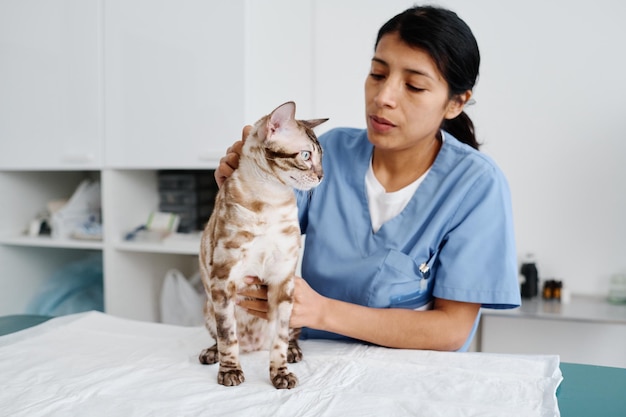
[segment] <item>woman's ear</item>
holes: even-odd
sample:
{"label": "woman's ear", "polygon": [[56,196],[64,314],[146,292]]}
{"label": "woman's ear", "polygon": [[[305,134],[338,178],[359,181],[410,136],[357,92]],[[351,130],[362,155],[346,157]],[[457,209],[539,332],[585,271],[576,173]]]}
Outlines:
{"label": "woman's ear", "polygon": [[463,111],[465,106],[472,97],[472,90],[468,90],[464,92],[456,95],[449,100],[446,111],[445,115],[445,119],[453,119],[457,117]]}

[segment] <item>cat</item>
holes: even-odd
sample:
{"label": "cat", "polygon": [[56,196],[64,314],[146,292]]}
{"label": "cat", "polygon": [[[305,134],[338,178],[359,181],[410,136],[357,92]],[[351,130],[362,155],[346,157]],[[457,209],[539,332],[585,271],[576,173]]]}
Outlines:
{"label": "cat", "polygon": [[[244,374],[240,366],[239,353],[266,349],[270,350],[270,380],[276,389],[291,389],[297,385],[298,378],[288,370],[287,364],[302,360],[302,352],[297,341],[301,330],[288,328],[293,302],[293,280],[300,251],[301,237],[294,188],[307,191],[317,186],[323,178],[322,149],[312,129],[329,119],[295,120],[295,102],[286,102],[256,122],[244,143],[238,167],[222,186],[217,195],[213,212],[202,235],[199,260],[202,277],[208,300],[205,309],[206,327],[217,344],[200,352],[199,359],[202,364],[213,364],[219,362],[218,383],[227,386],[235,386],[244,382]],[[237,292],[246,286],[243,279],[247,276],[257,276],[268,288],[268,320],[257,317],[236,306]]]}

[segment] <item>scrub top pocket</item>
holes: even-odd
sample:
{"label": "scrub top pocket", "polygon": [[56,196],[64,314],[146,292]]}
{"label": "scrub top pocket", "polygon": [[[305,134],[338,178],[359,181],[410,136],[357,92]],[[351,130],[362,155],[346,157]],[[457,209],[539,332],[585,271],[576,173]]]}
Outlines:
{"label": "scrub top pocket", "polygon": [[387,253],[382,262],[377,273],[372,280],[368,298],[368,306],[377,308],[398,307],[414,309],[421,307],[430,301],[432,292],[432,279],[428,279],[430,273],[429,269],[432,263],[432,259],[423,258],[423,263],[418,263],[411,257],[401,252],[391,249]]}

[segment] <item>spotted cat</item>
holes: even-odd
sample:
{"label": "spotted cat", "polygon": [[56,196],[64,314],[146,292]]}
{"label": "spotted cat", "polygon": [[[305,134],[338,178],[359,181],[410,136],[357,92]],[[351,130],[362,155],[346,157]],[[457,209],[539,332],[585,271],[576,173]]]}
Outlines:
{"label": "spotted cat", "polygon": [[[288,370],[287,364],[301,360],[302,354],[297,342],[300,330],[288,328],[293,302],[293,279],[300,250],[300,233],[294,189],[310,190],[318,185],[323,178],[322,149],[312,129],[328,119],[295,120],[295,103],[287,102],[256,122],[244,143],[238,167],[222,186],[217,196],[213,213],[203,233],[200,251],[200,269],[208,300],[205,309],[206,327],[217,344],[202,351],[199,357],[200,363],[211,364],[219,362],[218,383],[227,386],[237,386],[245,380],[239,357],[240,352],[270,349],[269,371],[272,384],[279,389],[290,389],[297,385],[297,377]],[[236,305],[237,292],[245,286],[245,276],[257,276],[268,289],[268,321],[252,315]]]}

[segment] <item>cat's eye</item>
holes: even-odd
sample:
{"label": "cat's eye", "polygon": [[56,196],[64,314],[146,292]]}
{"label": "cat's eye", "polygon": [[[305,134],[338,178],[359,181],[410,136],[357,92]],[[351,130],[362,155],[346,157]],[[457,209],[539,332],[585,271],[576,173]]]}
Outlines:
{"label": "cat's eye", "polygon": [[311,156],[311,152],[309,151],[304,150],[300,152],[301,158],[306,161],[310,160]]}

